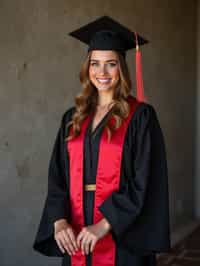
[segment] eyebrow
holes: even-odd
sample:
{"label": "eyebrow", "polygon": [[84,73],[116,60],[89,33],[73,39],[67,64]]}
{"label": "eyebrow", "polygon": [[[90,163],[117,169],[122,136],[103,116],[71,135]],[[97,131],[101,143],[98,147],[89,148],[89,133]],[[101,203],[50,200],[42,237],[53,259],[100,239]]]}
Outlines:
{"label": "eyebrow", "polygon": [[[117,62],[119,60],[113,59],[109,59],[111,60],[106,60],[106,62],[114,61]],[[94,59],[90,59],[90,61],[99,61],[101,60]]]}

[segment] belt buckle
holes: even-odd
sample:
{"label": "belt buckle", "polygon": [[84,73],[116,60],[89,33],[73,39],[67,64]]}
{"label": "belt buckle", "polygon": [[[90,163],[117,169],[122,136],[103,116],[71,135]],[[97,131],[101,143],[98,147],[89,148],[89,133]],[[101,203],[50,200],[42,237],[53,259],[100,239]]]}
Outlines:
{"label": "belt buckle", "polygon": [[96,184],[88,184],[84,186],[86,192],[87,191],[95,191],[96,189]]}

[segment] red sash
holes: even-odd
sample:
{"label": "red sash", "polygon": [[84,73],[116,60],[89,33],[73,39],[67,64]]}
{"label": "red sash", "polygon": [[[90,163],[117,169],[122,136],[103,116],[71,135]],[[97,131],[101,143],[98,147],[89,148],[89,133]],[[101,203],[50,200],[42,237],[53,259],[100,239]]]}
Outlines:
{"label": "red sash", "polygon": [[[96,181],[96,186],[94,208],[94,212],[93,223],[95,224],[104,218],[98,208],[106,198],[110,196],[113,191],[117,191],[119,189],[120,177],[121,162],[124,140],[127,128],[131,118],[135,111],[137,106],[139,103],[133,96],[129,95],[128,100],[130,107],[130,111],[128,116],[117,130],[112,135],[110,143],[107,140],[107,131],[103,130],[100,142]],[[74,139],[67,142],[67,148],[69,153],[70,181],[70,201],[72,213],[71,214],[71,224],[77,234],[79,233],[84,226],[83,195],[83,153],[85,132],[91,118],[91,114],[82,122],[80,135]],[[115,266],[115,258],[116,246],[111,234],[110,232],[97,242],[92,254],[92,266]],[[82,255],[81,251],[77,251],[76,254],[71,256],[71,260],[72,266],[85,266],[86,264],[85,255]],[[109,123],[114,123],[114,118],[110,117]]]}

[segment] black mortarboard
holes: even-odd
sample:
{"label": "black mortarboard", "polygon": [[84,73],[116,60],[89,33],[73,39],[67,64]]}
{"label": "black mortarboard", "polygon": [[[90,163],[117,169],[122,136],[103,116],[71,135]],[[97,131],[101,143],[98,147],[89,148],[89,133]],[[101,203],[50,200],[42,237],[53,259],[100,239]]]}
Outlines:
{"label": "black mortarboard", "polygon": [[[103,16],[93,21],[74,31],[69,33],[69,35],[89,45],[88,51],[93,50],[115,50],[123,52],[136,47],[136,40],[134,32],[130,31],[130,30],[111,18],[107,16]],[[138,40],[138,45],[142,45],[149,42],[137,34]]]}
{"label": "black mortarboard", "polygon": [[[136,68],[138,65],[141,69],[141,56],[139,50],[139,46],[149,42],[136,33],[130,30],[116,21],[111,18],[107,16],[103,16],[87,24],[76,30],[69,33],[69,35],[81,41],[88,45],[88,52],[92,50],[115,50],[121,53],[125,58],[126,51],[133,48],[137,48],[136,57]],[[141,70],[136,69],[136,74],[137,87],[137,94],[142,95],[137,97],[144,101],[145,98],[141,86],[143,86],[142,81],[143,80],[139,80],[138,84],[138,77],[141,79]]]}

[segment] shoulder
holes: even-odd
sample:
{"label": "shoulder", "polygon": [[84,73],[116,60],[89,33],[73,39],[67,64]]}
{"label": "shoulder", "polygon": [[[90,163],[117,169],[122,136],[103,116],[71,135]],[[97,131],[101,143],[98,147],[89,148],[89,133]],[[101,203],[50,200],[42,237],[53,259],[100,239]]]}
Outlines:
{"label": "shoulder", "polygon": [[69,108],[63,113],[62,118],[62,123],[66,124],[68,122],[71,120],[72,116],[75,111],[76,107],[75,109],[75,106],[73,106]]}
{"label": "shoulder", "polygon": [[131,119],[131,123],[133,123],[137,125],[135,126],[140,126],[141,124],[148,123],[157,118],[156,110],[155,109],[153,105],[145,102],[140,102],[135,111]]}

